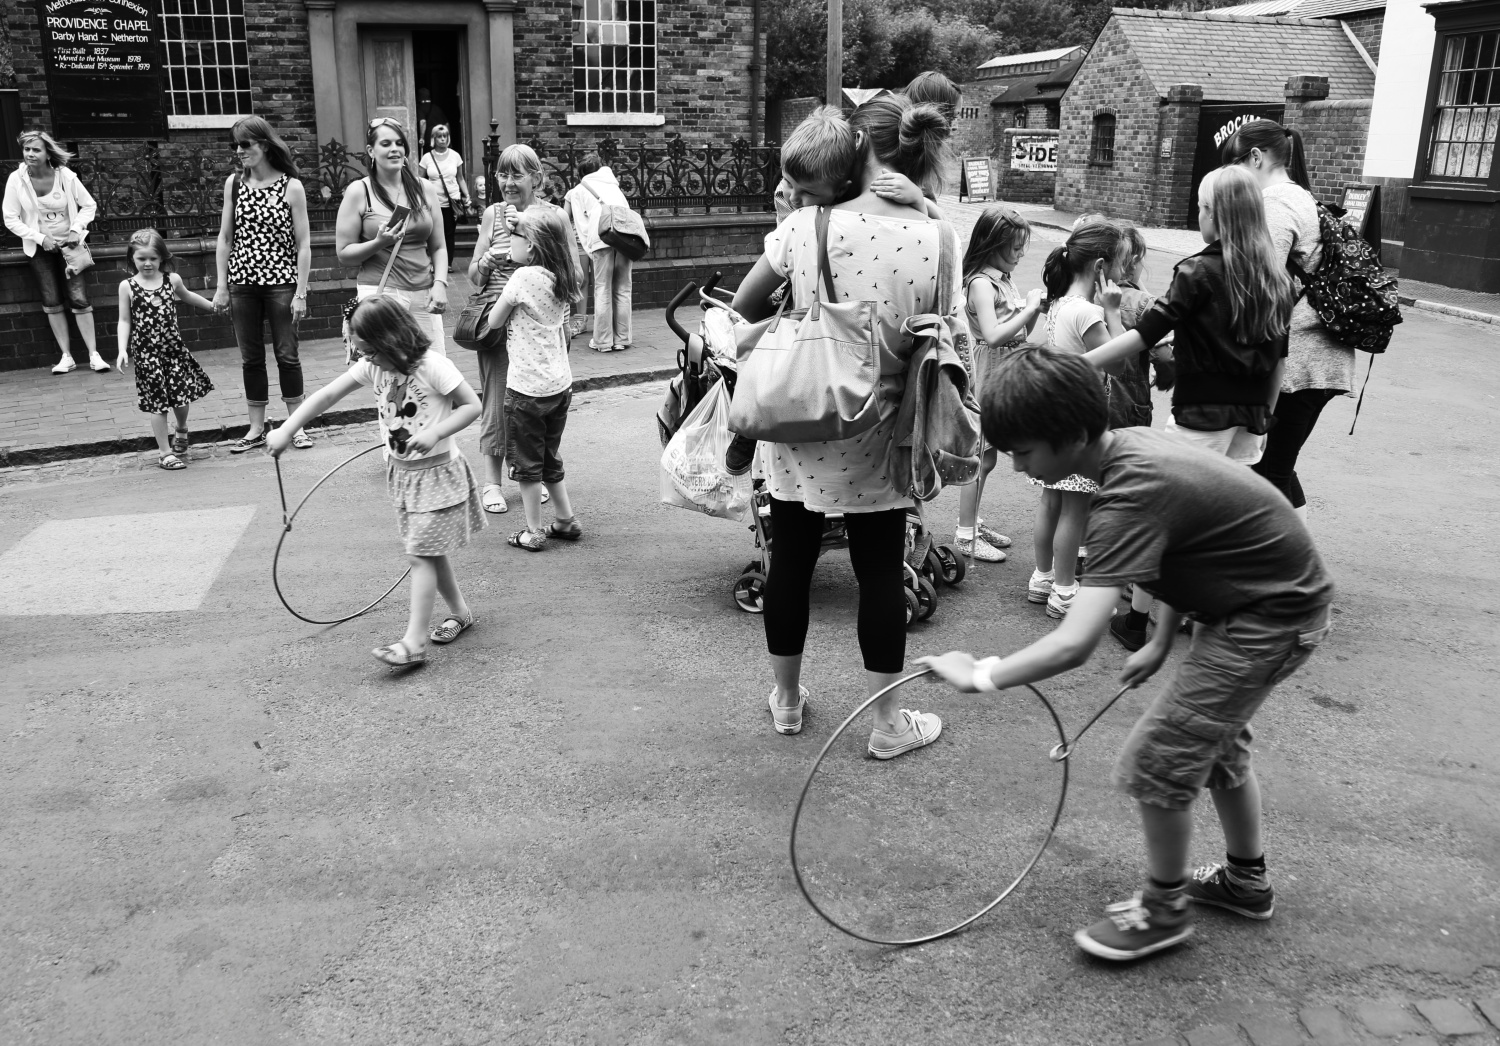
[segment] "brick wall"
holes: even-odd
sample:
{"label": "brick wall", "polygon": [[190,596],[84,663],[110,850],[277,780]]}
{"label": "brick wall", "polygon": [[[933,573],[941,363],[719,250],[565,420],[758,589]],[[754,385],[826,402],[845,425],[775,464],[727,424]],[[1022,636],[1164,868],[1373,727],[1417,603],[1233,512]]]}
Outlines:
{"label": "brick wall", "polygon": [[15,87],[14,77],[13,56],[10,29],[17,0],[0,0],[0,88],[11,89]]}
{"label": "brick wall", "polygon": [[1339,202],[1345,184],[1365,181],[1363,174],[1372,99],[1327,100],[1328,80],[1320,76],[1300,76],[1289,79],[1286,88],[1286,106],[1284,125],[1299,131],[1303,137],[1308,173],[1314,196],[1325,202]]}
{"label": "brick wall", "polygon": [[[1113,18],[1106,26],[1063,97],[1060,110],[1059,164],[1055,205],[1062,210],[1099,212],[1143,222],[1150,220],[1157,174],[1158,121],[1160,100],[1143,67],[1131,52],[1126,36]],[[1116,113],[1114,165],[1108,166],[1091,165],[1089,159],[1094,115],[1104,110]]]}
{"label": "brick wall", "polygon": [[812,111],[823,103],[820,97],[803,97],[801,98],[783,99],[780,103],[779,143],[785,143],[790,135]]}
{"label": "brick wall", "polygon": [[1352,30],[1354,34],[1375,62],[1379,62],[1384,20],[1384,9],[1345,16],[1339,19]]}
{"label": "brick wall", "polygon": [[[1012,80],[990,79],[973,81],[960,85],[962,93],[959,117],[954,121],[953,136],[953,149],[958,156],[995,156],[1001,145],[1001,139],[997,137],[993,124],[992,101],[1010,87]],[[978,110],[978,116],[971,115],[974,109]]]}
{"label": "brick wall", "polygon": [[1011,202],[1049,204],[1053,203],[1056,183],[1056,172],[1039,172],[1016,170],[1011,167],[1014,138],[1018,135],[1056,135],[1060,132],[1029,128],[1008,128],[1002,135],[1003,146],[997,158],[997,176],[999,199]]}

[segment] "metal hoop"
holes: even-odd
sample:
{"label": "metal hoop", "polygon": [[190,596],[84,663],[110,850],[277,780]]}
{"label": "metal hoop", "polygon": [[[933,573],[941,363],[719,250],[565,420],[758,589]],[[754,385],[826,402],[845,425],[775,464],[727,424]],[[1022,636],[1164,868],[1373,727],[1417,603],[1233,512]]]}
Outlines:
{"label": "metal hoop", "polygon": [[381,448],[383,444],[377,443],[340,463],[319,479],[288,515],[286,508],[286,496],[280,468],[279,457],[273,457],[281,500],[284,526],[273,556],[272,573],[273,586],[278,597],[288,611],[295,617],[310,624],[321,625],[332,625],[349,621],[370,611],[394,591],[411,572],[409,566],[389,588],[374,600],[362,608],[346,616],[328,620],[313,619],[297,611],[287,600],[279,583],[279,559],[285,538],[291,532],[293,522],[306,503],[321,486],[336,473],[359,458]]}
{"label": "metal hoop", "polygon": [[[797,801],[790,834],[790,854],[793,872],[799,889],[813,910],[833,927],[854,938],[873,944],[902,947],[924,944],[958,933],[989,913],[1009,896],[1027,876],[1039,861],[1050,842],[1060,821],[1067,795],[1069,780],[1069,765],[1066,759],[1056,760],[1062,768],[1062,779],[1056,806],[1045,835],[1035,853],[1016,877],[997,897],[971,916],[946,929],[920,936],[903,939],[884,939],[860,932],[842,924],[820,906],[810,893],[799,866],[797,850],[797,831],[805,801],[822,762],[840,736],[856,719],[876,702],[892,691],[911,681],[932,674],[932,669],[923,669],[897,680],[870,697],[845,719],[824,745],[813,764]],[[1027,683],[1026,688],[1032,691],[1051,717],[1063,745],[1068,745],[1068,740],[1062,724],[1054,708],[1040,690]]]}

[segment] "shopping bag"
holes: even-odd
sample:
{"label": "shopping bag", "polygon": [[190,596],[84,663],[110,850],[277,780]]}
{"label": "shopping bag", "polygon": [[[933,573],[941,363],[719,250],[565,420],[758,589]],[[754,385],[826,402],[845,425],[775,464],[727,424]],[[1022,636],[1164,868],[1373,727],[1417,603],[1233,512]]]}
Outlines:
{"label": "shopping bag", "polygon": [[730,399],[723,381],[718,381],[689,414],[668,443],[662,455],[662,502],[734,521],[747,521],[751,503],[751,482],[748,475],[732,476],[725,469],[724,458],[732,437],[727,424]]}

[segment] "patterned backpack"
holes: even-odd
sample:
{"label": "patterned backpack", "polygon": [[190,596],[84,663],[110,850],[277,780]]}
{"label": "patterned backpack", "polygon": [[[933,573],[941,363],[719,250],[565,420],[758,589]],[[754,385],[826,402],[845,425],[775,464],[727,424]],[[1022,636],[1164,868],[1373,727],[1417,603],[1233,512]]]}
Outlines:
{"label": "patterned backpack", "polygon": [[1394,326],[1402,322],[1397,291],[1397,279],[1385,271],[1375,250],[1343,216],[1343,209],[1317,203],[1323,259],[1313,273],[1304,273],[1292,262],[1292,273],[1301,283],[1307,299],[1332,337],[1344,345],[1374,354],[1383,353],[1390,341]]}

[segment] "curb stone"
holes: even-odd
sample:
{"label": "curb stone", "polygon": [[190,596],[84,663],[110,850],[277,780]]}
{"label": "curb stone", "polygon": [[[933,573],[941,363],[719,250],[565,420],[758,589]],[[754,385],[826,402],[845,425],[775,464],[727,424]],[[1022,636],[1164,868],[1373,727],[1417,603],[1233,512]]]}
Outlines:
{"label": "curb stone", "polygon": [[1396,1043],[1404,1046],[1462,1045],[1495,1046],[1500,1028],[1500,996],[1467,1002],[1450,998],[1409,1001],[1352,999],[1301,1007],[1292,1021],[1273,1006],[1253,1006],[1252,1015],[1238,1018],[1238,1028],[1219,1024],[1197,1027],[1177,1035],[1138,1042],[1134,1046],[1181,1046],[1184,1038],[1190,1046],[1223,1046],[1241,1042],[1241,1030],[1254,1046],[1353,1046],[1374,1041]]}

